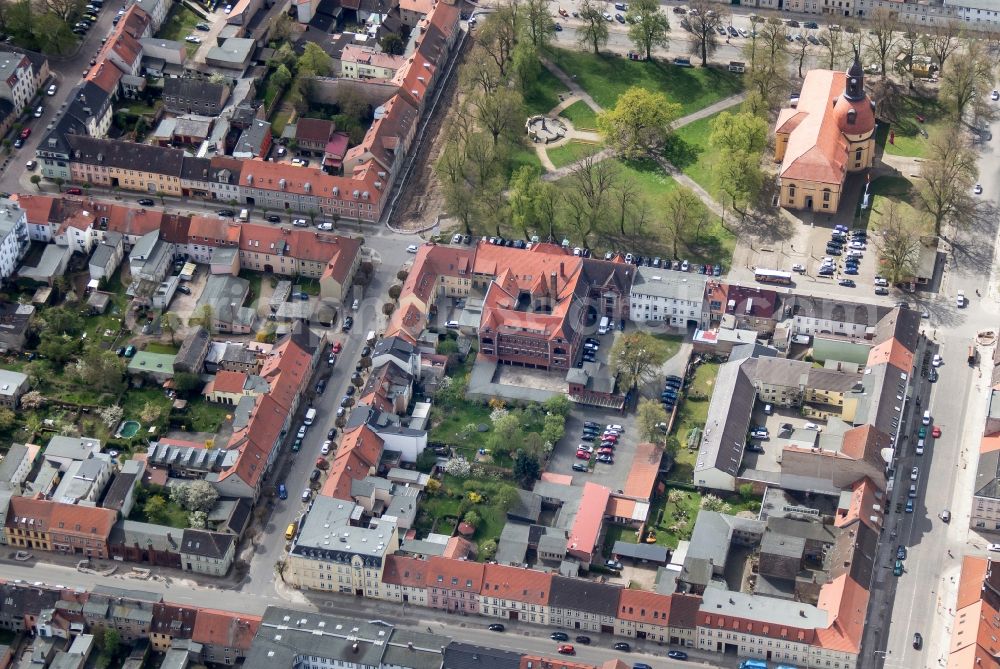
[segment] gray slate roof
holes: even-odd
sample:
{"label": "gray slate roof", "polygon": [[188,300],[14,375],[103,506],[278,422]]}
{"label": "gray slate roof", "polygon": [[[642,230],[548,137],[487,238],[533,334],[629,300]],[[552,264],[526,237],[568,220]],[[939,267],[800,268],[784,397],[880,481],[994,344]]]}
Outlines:
{"label": "gray slate roof", "polygon": [[549,605],[553,608],[571,609],[601,616],[614,617],[617,611],[621,588],[620,586],[554,575],[550,592]]}

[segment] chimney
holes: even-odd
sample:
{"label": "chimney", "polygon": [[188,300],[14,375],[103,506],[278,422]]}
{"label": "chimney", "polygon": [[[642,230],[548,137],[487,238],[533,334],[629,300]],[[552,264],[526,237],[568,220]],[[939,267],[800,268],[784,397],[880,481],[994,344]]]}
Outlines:
{"label": "chimney", "polygon": [[557,274],[553,271],[550,276],[550,291],[553,297],[555,297],[557,293]]}

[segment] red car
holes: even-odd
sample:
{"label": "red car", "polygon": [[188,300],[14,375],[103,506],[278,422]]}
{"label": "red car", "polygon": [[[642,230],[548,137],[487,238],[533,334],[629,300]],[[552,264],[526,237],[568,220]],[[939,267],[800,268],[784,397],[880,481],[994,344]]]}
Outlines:
{"label": "red car", "polygon": [[590,454],[585,451],[577,451],[576,456],[578,459],[585,460],[589,460],[590,458]]}
{"label": "red car", "polygon": [[934,438],[938,438],[941,437],[942,432],[940,428],[941,427],[935,426],[932,429],[931,434]]}
{"label": "red car", "polygon": [[25,140],[30,137],[31,133],[32,132],[30,127],[27,127],[23,128],[20,134],[20,139]]}
{"label": "red car", "polygon": [[71,187],[73,188],[70,188],[65,191],[67,194],[74,195],[82,195],[82,191],[81,189],[76,187]]}
{"label": "red car", "polygon": [[606,435],[602,436],[602,441],[610,441],[616,443],[618,440],[618,435],[614,434],[604,434]]}
{"label": "red car", "polygon": [[602,448],[597,451],[598,455],[614,455],[614,450],[610,448]]}
{"label": "red car", "polygon": [[342,345],[340,341],[338,341],[333,344],[332,351],[333,353],[338,354],[340,353],[342,349]]}
{"label": "red car", "polygon": [[557,649],[558,654],[570,655],[576,655],[574,646],[567,644],[561,644]]}

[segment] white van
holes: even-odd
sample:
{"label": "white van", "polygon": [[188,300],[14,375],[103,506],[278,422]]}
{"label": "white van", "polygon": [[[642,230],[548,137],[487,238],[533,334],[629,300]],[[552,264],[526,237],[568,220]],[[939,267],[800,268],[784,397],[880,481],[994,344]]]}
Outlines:
{"label": "white van", "polygon": [[248,221],[249,217],[249,214],[248,209],[242,209],[240,212],[239,216],[239,220],[242,221]]}
{"label": "white van", "polygon": [[926,426],[930,425],[931,421],[931,415],[928,409],[923,414],[922,421],[922,425]]}
{"label": "white van", "polygon": [[307,410],[304,419],[304,425],[311,426],[313,423],[317,413],[315,408],[311,408]]}
{"label": "white van", "polygon": [[598,330],[598,335],[604,335],[608,333],[610,329],[610,318],[606,316],[601,319]]}
{"label": "white van", "polygon": [[793,343],[806,345],[810,343],[811,339],[810,335],[799,334],[795,334],[792,338]]}

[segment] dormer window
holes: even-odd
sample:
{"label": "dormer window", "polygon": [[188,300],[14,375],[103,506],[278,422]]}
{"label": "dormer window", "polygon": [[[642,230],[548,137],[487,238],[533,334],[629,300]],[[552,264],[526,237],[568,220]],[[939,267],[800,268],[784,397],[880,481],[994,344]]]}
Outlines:
{"label": "dormer window", "polygon": [[856,120],[857,113],[855,109],[851,108],[853,109],[848,110],[847,115],[847,121],[848,125],[854,125]]}

